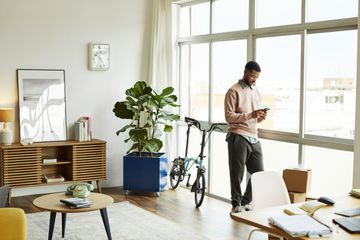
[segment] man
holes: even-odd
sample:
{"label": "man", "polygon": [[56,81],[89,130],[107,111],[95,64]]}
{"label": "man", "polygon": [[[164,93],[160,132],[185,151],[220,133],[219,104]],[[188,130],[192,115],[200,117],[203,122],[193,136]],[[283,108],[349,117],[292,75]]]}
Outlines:
{"label": "man", "polygon": [[250,203],[252,201],[251,184],[249,180],[245,192],[243,195],[240,186],[243,179],[245,167],[250,174],[263,170],[263,159],[261,145],[258,139],[257,130],[257,123],[263,121],[266,117],[266,109],[259,109],[261,101],[261,97],[255,85],[261,71],[259,64],[255,61],[251,61],[246,64],[243,76],[240,80],[229,89],[225,96],[224,104],[225,118],[228,125],[228,133],[226,137],[228,144],[229,170],[230,171],[232,214],[241,211],[248,211],[252,209]]}

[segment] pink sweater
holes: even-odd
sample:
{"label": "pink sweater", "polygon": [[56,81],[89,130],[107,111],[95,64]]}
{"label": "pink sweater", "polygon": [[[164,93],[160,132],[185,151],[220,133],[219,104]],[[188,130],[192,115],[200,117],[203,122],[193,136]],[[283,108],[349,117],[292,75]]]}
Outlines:
{"label": "pink sweater", "polygon": [[245,85],[243,80],[241,80],[232,86],[228,91],[225,96],[224,105],[225,115],[225,119],[229,126],[228,131],[234,133],[250,137],[254,137],[257,138],[257,119],[251,117],[251,112],[259,108],[261,101],[261,96],[255,85],[250,87],[247,85]]}

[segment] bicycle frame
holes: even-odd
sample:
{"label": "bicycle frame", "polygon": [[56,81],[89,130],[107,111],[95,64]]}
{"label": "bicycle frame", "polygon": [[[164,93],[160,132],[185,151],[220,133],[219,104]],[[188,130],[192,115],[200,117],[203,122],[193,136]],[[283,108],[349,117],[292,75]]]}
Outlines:
{"label": "bicycle frame", "polygon": [[[205,177],[206,171],[204,164],[203,166],[204,157],[205,159],[204,151],[206,144],[213,130],[218,129],[223,130],[219,126],[224,124],[220,123],[212,123],[208,129],[204,128],[199,121],[191,118],[185,117],[185,121],[187,122],[186,141],[185,152],[185,156],[176,158],[173,165],[172,169],[170,173],[170,180],[172,188],[175,189],[179,184],[186,176],[188,177],[186,185],[188,188],[190,185],[189,183],[191,175],[189,172],[193,165],[196,165],[197,169],[196,174],[196,178],[191,188],[191,192],[195,192],[195,199],[196,207],[200,207],[202,203],[206,189],[206,181]],[[197,157],[188,156],[189,144],[190,130],[192,126],[196,126],[201,133],[201,144],[200,152]]]}
{"label": "bicycle frame", "polygon": [[[202,133],[201,147],[200,152],[197,158],[189,158],[194,160],[196,164],[200,164],[198,165],[202,166],[202,162],[205,157],[203,154],[206,143],[205,138],[206,140],[206,130],[200,130]],[[188,124],[186,141],[185,156],[185,160],[188,159],[188,149],[189,142],[190,130],[192,126],[191,124]]]}

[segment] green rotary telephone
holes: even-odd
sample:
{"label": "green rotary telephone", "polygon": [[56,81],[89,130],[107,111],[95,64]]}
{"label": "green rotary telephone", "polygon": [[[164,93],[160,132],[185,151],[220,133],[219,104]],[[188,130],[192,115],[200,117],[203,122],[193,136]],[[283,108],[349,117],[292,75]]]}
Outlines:
{"label": "green rotary telephone", "polygon": [[70,186],[67,188],[67,192],[68,194],[72,194],[73,197],[84,198],[88,197],[90,194],[90,192],[94,190],[94,186],[92,184],[84,183],[77,183],[79,184],[74,184]]}

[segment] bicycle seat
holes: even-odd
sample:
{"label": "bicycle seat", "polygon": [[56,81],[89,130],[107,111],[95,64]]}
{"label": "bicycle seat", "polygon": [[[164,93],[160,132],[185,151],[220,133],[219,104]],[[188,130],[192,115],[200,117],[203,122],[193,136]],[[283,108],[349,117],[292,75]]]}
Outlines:
{"label": "bicycle seat", "polygon": [[195,119],[189,117],[185,117],[185,122],[187,122],[187,123],[195,126],[201,130],[201,126],[200,122]]}

